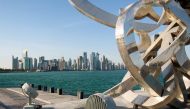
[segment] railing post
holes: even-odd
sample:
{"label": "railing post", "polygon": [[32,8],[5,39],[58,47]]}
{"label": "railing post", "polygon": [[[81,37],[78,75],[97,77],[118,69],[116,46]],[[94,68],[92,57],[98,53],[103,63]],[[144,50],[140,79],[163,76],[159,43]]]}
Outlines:
{"label": "railing post", "polygon": [[42,86],[40,85],[38,85],[38,90],[42,90]]}
{"label": "railing post", "polygon": [[57,90],[57,94],[60,95],[64,94],[62,92],[62,88],[58,88]]}
{"label": "railing post", "polygon": [[50,93],[54,93],[55,91],[54,92],[54,87],[50,87]]}
{"label": "railing post", "polygon": [[77,95],[78,99],[83,99],[84,97],[84,93],[81,91],[77,91]]}

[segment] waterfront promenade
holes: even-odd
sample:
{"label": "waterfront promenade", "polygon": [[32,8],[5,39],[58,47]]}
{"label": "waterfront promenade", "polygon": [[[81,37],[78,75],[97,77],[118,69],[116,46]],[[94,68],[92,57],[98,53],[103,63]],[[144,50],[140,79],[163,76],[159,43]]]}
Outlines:
{"label": "waterfront promenade", "polygon": [[[34,101],[36,104],[43,105],[43,109],[75,109],[72,107],[79,106],[78,109],[82,109],[79,104],[83,104],[82,105],[86,102],[86,99],[80,100],[75,96],[69,95],[59,95],[56,93],[50,93],[42,91],[38,91],[39,95]],[[21,89],[19,88],[0,88],[0,109],[21,109],[27,104],[28,100],[23,94]],[[128,107],[128,109],[132,109],[132,104],[126,102]],[[189,102],[186,108],[183,109],[188,109],[190,108],[190,104]],[[168,107],[163,108],[166,109],[172,109],[174,108]],[[117,109],[123,109],[125,108],[120,108],[118,105]],[[141,109],[140,107],[139,109]]]}
{"label": "waterfront promenade", "polygon": [[[6,88],[0,88],[0,109],[22,109],[25,104],[27,104],[28,100],[23,94],[21,88],[10,88],[4,89]],[[40,91],[38,91],[39,95],[34,101],[36,104],[45,105],[50,105],[59,103],[63,102],[72,101],[78,100],[79,99],[75,96],[69,95],[59,95],[56,93],[51,93]]]}
{"label": "waterfront promenade", "polygon": [[[86,99],[80,100],[75,96],[69,95],[59,95],[56,93],[50,93],[42,91],[38,91],[39,95],[34,101],[37,104],[43,105],[43,109],[75,109],[76,105],[77,106],[79,107],[76,109],[83,109],[82,106],[83,105],[85,105],[86,101]],[[21,88],[0,88],[0,109],[22,109],[25,104],[26,104],[28,100],[24,95],[22,92]],[[128,109],[132,109],[132,105],[129,105],[129,103],[127,103],[130,108]],[[124,109],[122,108],[117,108],[120,109]]]}
{"label": "waterfront promenade", "polygon": [[[2,89],[1,87],[0,92],[0,109],[22,109],[25,104],[27,104],[28,99],[24,96],[20,94],[14,92],[6,89]],[[33,101],[37,104],[41,104],[42,105],[46,104],[46,103],[36,100]]]}

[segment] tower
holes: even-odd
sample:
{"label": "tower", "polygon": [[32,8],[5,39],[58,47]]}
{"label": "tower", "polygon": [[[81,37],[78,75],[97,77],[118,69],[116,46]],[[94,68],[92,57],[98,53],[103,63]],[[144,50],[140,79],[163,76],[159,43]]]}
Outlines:
{"label": "tower", "polygon": [[12,69],[14,70],[18,70],[19,68],[19,62],[18,57],[16,57],[12,56]]}
{"label": "tower", "polygon": [[95,56],[95,52],[92,52],[90,56],[90,70],[95,70],[96,61],[94,60],[96,60]]}
{"label": "tower", "polygon": [[83,55],[83,70],[87,70],[88,68],[88,63],[87,52],[84,52]]}

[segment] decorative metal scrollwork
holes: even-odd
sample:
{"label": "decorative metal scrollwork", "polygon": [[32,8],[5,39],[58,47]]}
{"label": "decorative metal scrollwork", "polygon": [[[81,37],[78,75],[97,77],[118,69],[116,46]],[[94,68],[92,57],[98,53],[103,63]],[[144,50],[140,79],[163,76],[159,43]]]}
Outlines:
{"label": "decorative metal scrollwork", "polygon": [[[113,97],[114,99],[127,100],[132,103],[138,105],[151,109],[160,108],[168,104],[178,107],[181,106],[176,103],[180,104],[187,101],[187,95],[190,88],[190,61],[186,53],[185,48],[190,42],[190,18],[186,11],[176,2],[173,0],[154,0],[140,0],[120,10],[120,15],[118,16],[114,15],[96,7],[87,0],[70,0],[71,3],[82,13],[96,21],[116,29],[116,38],[120,54],[129,72],[124,78],[122,82],[105,92],[104,94]],[[137,85],[137,84],[141,86],[141,90],[137,92],[132,90],[133,86]],[[141,22],[144,18],[148,18],[152,20],[153,23],[145,23]],[[154,7],[159,7],[163,10],[161,14],[154,10]],[[165,27],[165,30],[158,33],[155,32],[160,31],[160,27]],[[150,33],[156,33],[157,35],[153,38]]]}

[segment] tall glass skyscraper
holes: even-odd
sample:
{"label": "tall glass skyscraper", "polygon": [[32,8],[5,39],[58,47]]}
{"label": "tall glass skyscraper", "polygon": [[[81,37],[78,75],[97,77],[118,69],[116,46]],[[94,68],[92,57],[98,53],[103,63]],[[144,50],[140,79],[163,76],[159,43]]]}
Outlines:
{"label": "tall glass skyscraper", "polygon": [[19,62],[18,57],[14,58],[16,57],[12,56],[12,69],[15,70],[19,69]]}
{"label": "tall glass skyscraper", "polygon": [[38,59],[34,58],[34,62],[33,67],[34,70],[37,70],[37,60]]}
{"label": "tall glass skyscraper", "polygon": [[88,61],[87,52],[84,52],[83,55],[83,70],[88,70]]}
{"label": "tall glass skyscraper", "polygon": [[92,52],[90,55],[90,70],[95,70],[96,66],[95,68],[96,62],[95,52]]}
{"label": "tall glass skyscraper", "polygon": [[24,50],[23,53],[23,66],[24,70],[32,70],[33,68],[33,59],[28,57],[28,50]]}

